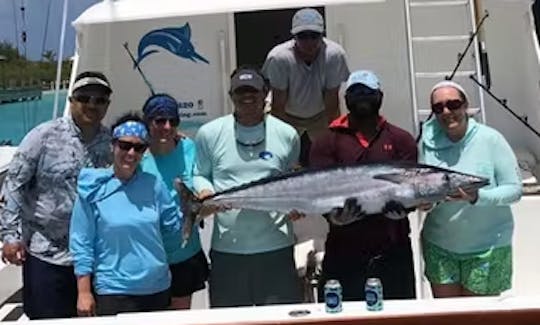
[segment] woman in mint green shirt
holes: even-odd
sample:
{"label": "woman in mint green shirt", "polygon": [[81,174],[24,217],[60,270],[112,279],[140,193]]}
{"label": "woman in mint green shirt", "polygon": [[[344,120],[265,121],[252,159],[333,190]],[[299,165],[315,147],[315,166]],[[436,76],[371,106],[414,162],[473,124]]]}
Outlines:
{"label": "woman in mint green shirt", "polygon": [[444,81],[435,85],[431,93],[431,105],[435,118],[425,122],[420,149],[421,161],[425,163],[485,177],[491,181],[489,185],[475,192],[461,192],[448,200],[431,208],[426,217],[422,232],[423,253],[426,266],[425,273],[431,284],[434,297],[449,297],[475,295],[496,295],[511,287],[512,267],[512,248],[513,218],[510,205],[520,199],[522,191],[521,178],[516,158],[511,148],[503,136],[495,129],[479,123],[466,115],[469,101],[465,90],[457,83],[450,81]]}

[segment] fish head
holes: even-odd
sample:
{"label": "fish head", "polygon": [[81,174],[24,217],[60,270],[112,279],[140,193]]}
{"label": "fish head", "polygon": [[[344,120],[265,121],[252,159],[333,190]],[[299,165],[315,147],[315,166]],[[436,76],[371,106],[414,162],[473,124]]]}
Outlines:
{"label": "fish head", "polygon": [[449,195],[457,194],[459,189],[460,189],[466,192],[471,192],[476,191],[485,186],[489,185],[489,180],[486,178],[478,176],[462,173],[457,173],[453,172],[448,174],[449,182]]}
{"label": "fish head", "polygon": [[466,192],[471,192],[479,189],[489,184],[489,180],[483,177],[453,171],[444,169],[435,169],[431,170],[427,169],[417,173],[413,179],[417,195],[422,199],[431,202],[442,200],[449,196],[458,194],[460,189]]}

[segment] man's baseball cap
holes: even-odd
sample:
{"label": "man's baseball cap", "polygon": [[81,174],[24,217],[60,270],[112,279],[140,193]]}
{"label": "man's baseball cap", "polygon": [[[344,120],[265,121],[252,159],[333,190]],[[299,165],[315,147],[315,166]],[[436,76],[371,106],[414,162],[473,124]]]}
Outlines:
{"label": "man's baseball cap", "polygon": [[107,80],[96,75],[91,75],[93,76],[86,76],[75,81],[73,85],[72,90],[73,93],[78,90],[88,86],[101,86],[104,90],[104,91],[108,93],[112,93],[112,89],[108,81]]}
{"label": "man's baseball cap", "polygon": [[323,18],[320,13],[316,10],[311,8],[304,8],[296,12],[292,19],[292,25],[291,34],[295,35],[301,32],[306,31],[310,31],[320,33],[322,34],[324,31],[324,22]]}
{"label": "man's baseball cap", "polygon": [[250,87],[255,89],[259,91],[263,91],[266,85],[265,81],[260,73],[252,69],[239,69],[231,78],[231,85],[230,89],[233,93],[237,89],[243,87]]}
{"label": "man's baseball cap", "polygon": [[359,84],[361,84],[373,90],[380,90],[381,88],[380,83],[378,78],[372,71],[366,70],[358,70],[351,73],[347,81],[346,85],[346,89],[348,89],[352,86]]}

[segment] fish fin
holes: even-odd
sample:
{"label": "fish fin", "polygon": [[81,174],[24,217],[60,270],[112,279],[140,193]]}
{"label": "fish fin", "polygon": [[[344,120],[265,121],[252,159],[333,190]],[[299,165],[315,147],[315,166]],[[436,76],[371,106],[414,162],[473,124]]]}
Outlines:
{"label": "fish fin", "polygon": [[186,22],[183,26],[177,29],[176,29],[180,34],[183,37],[187,40],[190,40],[191,38],[191,28],[189,22]]}
{"label": "fish fin", "polygon": [[408,179],[407,175],[405,175],[398,173],[389,173],[385,174],[378,174],[373,176],[374,179],[384,180],[397,184],[401,184],[406,180]]}
{"label": "fish fin", "polygon": [[182,246],[184,247],[187,243],[191,235],[193,229],[193,225],[196,223],[202,204],[195,196],[193,192],[189,189],[181,179],[177,177],[174,179],[173,184],[176,191],[177,191],[180,203],[180,208],[183,216],[182,231]]}
{"label": "fish fin", "polygon": [[344,203],[343,208],[339,207],[334,208],[329,212],[323,215],[329,222],[335,225],[342,226],[347,225],[354,222],[362,219],[365,217],[365,213],[363,210],[361,205],[357,203],[357,198],[347,198]]}
{"label": "fish fin", "polygon": [[394,200],[390,200],[392,201],[387,202],[384,207],[382,212],[386,218],[388,218],[394,220],[398,220],[406,218],[410,212],[414,212],[415,208],[407,208],[400,202]]}

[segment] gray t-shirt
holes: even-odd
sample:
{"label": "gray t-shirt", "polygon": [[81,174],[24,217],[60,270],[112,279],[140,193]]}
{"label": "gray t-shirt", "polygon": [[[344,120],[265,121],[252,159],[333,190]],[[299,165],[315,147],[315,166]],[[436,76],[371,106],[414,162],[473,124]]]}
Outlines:
{"label": "gray t-shirt", "polygon": [[347,78],[349,73],[344,50],[339,44],[325,38],[320,51],[315,61],[308,65],[296,56],[294,50],[295,41],[292,39],[276,46],[270,51],[263,67],[263,72],[270,81],[272,87],[281,90],[288,90],[288,99],[285,110],[290,115],[301,118],[310,118],[324,111],[324,92],[329,89],[338,88]]}

